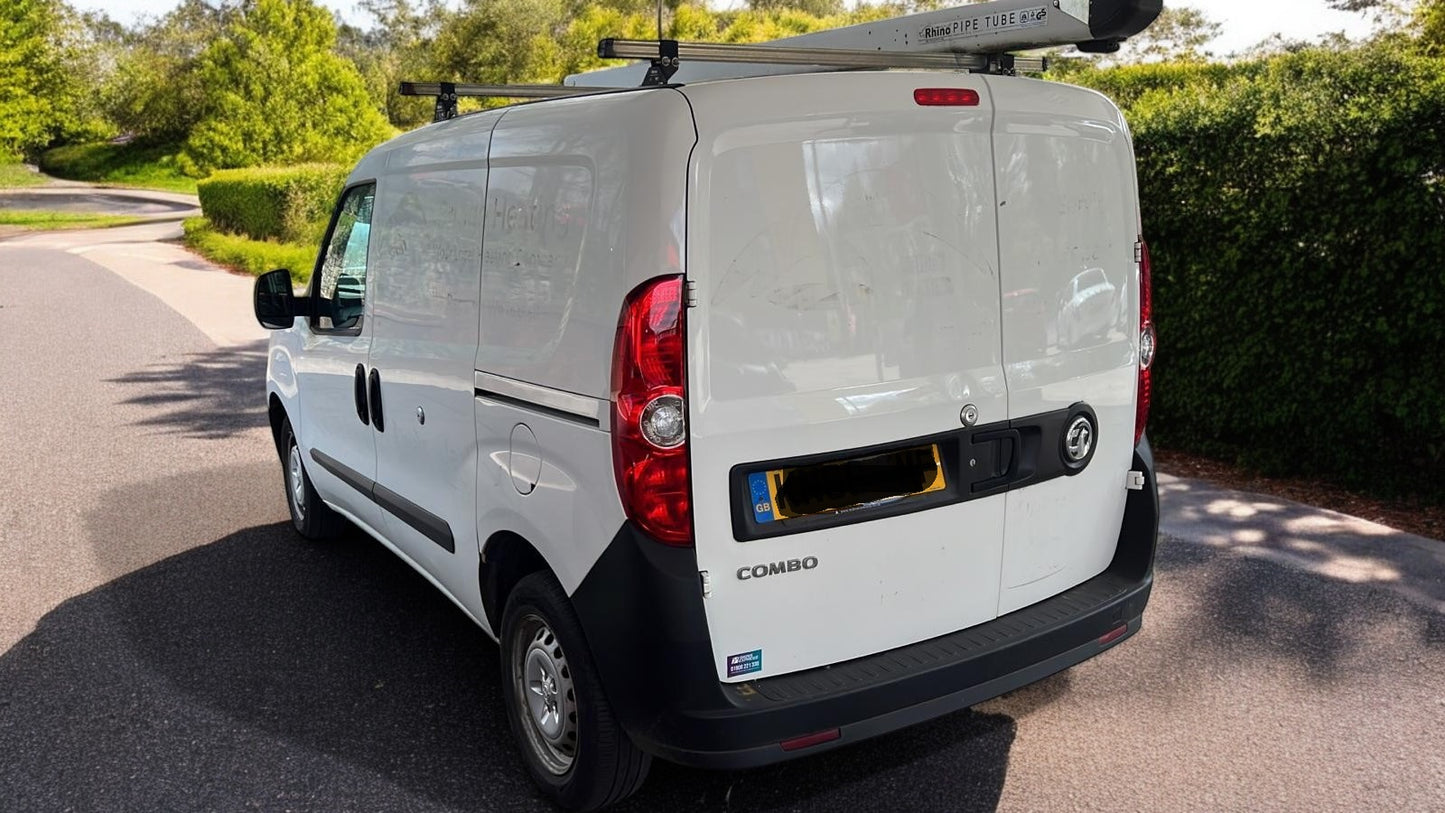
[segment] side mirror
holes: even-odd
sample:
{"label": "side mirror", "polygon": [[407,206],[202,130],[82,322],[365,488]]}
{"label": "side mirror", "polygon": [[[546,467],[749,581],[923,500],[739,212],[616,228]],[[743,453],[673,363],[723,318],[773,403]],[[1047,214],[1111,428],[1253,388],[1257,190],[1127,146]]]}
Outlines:
{"label": "side mirror", "polygon": [[262,327],[272,330],[292,328],[296,315],[302,315],[293,291],[291,276],[287,269],[277,269],[268,272],[257,278],[254,289],[254,305],[255,315]]}

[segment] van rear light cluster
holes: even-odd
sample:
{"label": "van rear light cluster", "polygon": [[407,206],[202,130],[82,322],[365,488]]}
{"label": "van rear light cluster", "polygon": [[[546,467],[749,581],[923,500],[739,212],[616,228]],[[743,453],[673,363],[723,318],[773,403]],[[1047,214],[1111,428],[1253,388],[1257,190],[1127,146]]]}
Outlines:
{"label": "van rear light cluster", "polygon": [[1139,444],[1146,427],[1152,395],[1152,370],[1157,348],[1157,337],[1152,318],[1152,271],[1149,250],[1146,242],[1141,238],[1139,242],[1140,296],[1140,335],[1138,351],[1138,380],[1136,410],[1135,444]]}
{"label": "van rear light cluster", "polygon": [[691,546],[690,471],[687,443],[685,388],[685,333],[682,276],[668,276],[650,280],[632,291],[626,299],[619,320],[612,367],[612,432],[614,467],[620,498],[628,517],[648,535],[664,543],[677,546]]}

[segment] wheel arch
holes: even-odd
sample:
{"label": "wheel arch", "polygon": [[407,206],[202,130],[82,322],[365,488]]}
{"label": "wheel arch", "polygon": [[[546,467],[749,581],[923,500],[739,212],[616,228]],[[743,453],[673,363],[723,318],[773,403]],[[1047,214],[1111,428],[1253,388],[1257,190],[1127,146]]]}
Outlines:
{"label": "wheel arch", "polygon": [[[276,393],[272,392],[268,398],[268,418],[273,439],[278,456],[285,457],[285,440],[283,427],[290,419],[280,398]],[[294,422],[290,422],[295,432]]]}
{"label": "wheel arch", "polygon": [[541,571],[556,575],[543,556],[526,538],[512,531],[495,531],[482,546],[479,579],[483,609],[489,626],[495,635],[500,637],[502,613],[511,592],[522,579],[533,573]]}

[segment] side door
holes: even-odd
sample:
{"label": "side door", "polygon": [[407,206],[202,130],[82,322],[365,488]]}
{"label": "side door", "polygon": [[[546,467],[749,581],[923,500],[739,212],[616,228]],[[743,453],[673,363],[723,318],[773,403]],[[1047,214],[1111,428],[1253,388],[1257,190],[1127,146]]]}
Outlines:
{"label": "side door", "polygon": [[372,275],[375,337],[370,356],[371,376],[376,377],[383,422],[375,427],[377,468],[374,495],[384,517],[386,538],[409,560],[425,571],[476,618],[483,618],[477,582],[480,560],[476,528],[477,445],[474,412],[474,368],[478,337],[478,309],[483,221],[486,214],[487,162],[491,126],[501,114],[482,114],[455,125],[433,140],[412,142],[394,150],[388,163],[387,190],[376,209],[375,241],[383,247]]}
{"label": "side door", "polygon": [[312,277],[310,294],[316,308],[302,332],[302,350],[295,359],[300,408],[295,428],[309,474],[323,499],[372,531],[379,530],[380,515],[369,494],[375,474],[376,453],[367,400],[366,367],[372,344],[371,313],[367,295],[371,221],[375,194],[375,182],[352,185],[343,193],[323,244],[322,255]]}

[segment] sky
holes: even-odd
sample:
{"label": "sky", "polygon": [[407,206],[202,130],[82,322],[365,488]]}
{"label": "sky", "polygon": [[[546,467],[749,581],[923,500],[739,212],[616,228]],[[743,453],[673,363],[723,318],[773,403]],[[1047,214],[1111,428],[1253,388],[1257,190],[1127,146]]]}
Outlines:
{"label": "sky", "polygon": [[[1180,3],[1166,0],[1166,6],[1187,5],[1200,9],[1209,18],[1223,25],[1222,33],[1208,48],[1219,56],[1246,49],[1276,33],[1282,34],[1288,39],[1312,40],[1322,34],[1343,31],[1352,37],[1363,37],[1371,31],[1371,23],[1364,15],[1330,10],[1324,0],[1190,0]],[[160,16],[178,4],[171,0],[70,0],[76,8],[102,10],[117,21],[130,25],[143,15]],[[352,0],[323,0],[324,4],[339,12],[347,21],[368,27],[372,21]],[[713,0],[713,6],[721,8],[742,5],[742,0]]]}

